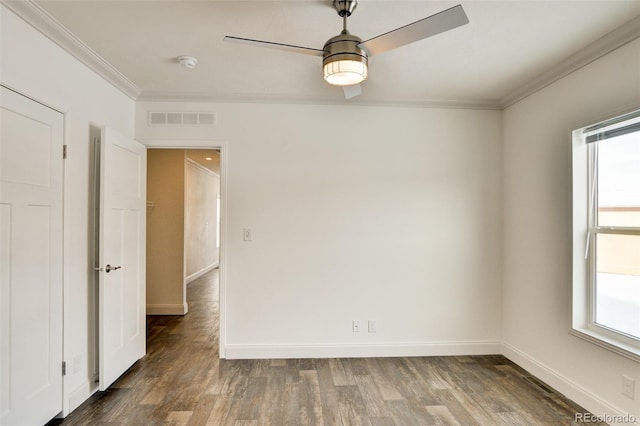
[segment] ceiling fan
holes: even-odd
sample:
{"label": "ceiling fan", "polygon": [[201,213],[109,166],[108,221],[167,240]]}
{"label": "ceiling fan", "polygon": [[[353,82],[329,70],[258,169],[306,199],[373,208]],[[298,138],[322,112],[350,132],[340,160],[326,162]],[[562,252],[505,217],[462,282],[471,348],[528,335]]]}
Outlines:
{"label": "ceiling fan", "polygon": [[364,41],[347,30],[347,19],[353,12],[357,5],[357,0],[333,0],[333,6],[339,16],[343,18],[343,29],[341,33],[327,41],[322,49],[318,49],[280,43],[230,36],[225,36],[224,41],[242,43],[262,47],[266,47],[310,55],[323,57],[323,72],[325,81],[331,85],[342,86],[347,99],[357,96],[362,93],[360,83],[368,77],[368,57],[450,30],[468,23],[469,21],[461,5],[458,5],[412,23]]}

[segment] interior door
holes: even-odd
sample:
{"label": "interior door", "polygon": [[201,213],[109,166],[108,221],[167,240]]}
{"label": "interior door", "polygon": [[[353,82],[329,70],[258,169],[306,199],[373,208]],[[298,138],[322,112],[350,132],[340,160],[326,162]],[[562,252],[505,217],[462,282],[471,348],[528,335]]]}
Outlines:
{"label": "interior door", "polygon": [[99,271],[99,389],[105,390],[136,361],[145,355],[146,341],[145,316],[146,196],[146,147],[108,128],[102,128],[100,149]]}
{"label": "interior door", "polygon": [[46,423],[62,410],[62,362],[63,280],[62,275],[63,233],[63,115],[28,98],[2,87],[0,95],[1,102],[0,119],[0,275],[1,284],[0,327],[1,331],[0,350],[0,425],[33,425]]}

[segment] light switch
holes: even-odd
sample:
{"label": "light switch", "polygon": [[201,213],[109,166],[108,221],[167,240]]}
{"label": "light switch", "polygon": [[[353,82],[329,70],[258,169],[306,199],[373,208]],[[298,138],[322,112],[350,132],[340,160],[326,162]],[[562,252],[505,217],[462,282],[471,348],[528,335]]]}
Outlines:
{"label": "light switch", "polygon": [[250,228],[244,228],[243,231],[243,240],[246,241],[251,241],[253,240],[253,236],[252,229]]}

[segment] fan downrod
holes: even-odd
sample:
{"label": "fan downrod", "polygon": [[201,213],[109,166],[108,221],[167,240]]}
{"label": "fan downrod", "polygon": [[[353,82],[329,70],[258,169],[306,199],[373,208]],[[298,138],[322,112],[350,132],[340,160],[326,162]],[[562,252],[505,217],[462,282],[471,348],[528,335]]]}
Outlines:
{"label": "fan downrod", "polygon": [[333,6],[336,11],[340,17],[349,17],[357,7],[357,0],[333,0]]}

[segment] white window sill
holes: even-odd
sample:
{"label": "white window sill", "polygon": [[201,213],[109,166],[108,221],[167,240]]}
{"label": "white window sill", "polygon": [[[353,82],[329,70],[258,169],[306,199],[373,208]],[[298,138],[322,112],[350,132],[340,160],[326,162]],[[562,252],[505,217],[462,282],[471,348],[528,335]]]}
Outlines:
{"label": "white window sill", "polygon": [[617,354],[640,363],[640,348],[627,344],[590,329],[577,329],[573,328],[568,333],[572,335],[590,342]]}

